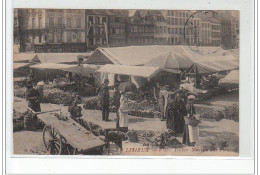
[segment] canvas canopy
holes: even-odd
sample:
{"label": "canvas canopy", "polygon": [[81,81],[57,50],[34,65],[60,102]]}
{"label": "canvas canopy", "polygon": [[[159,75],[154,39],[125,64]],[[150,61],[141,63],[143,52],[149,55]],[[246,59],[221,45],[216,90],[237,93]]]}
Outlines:
{"label": "canvas canopy", "polygon": [[[169,53],[171,52],[177,54],[182,54],[189,58],[194,62],[206,61],[210,61],[213,57],[222,56],[226,52],[219,47],[194,47],[190,48],[189,46],[180,46],[158,45],[148,45],[146,46],[130,46],[124,47],[102,48],[97,48],[89,58],[83,63],[88,64],[100,64],[98,65],[110,64],[131,65],[143,65],[155,57],[161,55],[165,53]],[[225,55],[233,55],[227,53]]]}
{"label": "canvas canopy", "polygon": [[190,67],[193,63],[192,59],[190,58],[186,55],[178,53],[179,54],[170,52],[168,53],[164,53],[153,58],[151,60],[144,64],[144,66],[151,67],[159,67],[167,69],[181,69]]}
{"label": "canvas canopy", "polygon": [[97,69],[85,66],[85,67],[81,65],[78,65],[76,66],[65,68],[60,69],[63,70],[67,72],[70,72],[85,76],[89,75],[91,73],[95,73],[95,72]]}
{"label": "canvas canopy", "polygon": [[220,78],[219,84],[239,84],[239,70],[232,70],[227,76],[221,79]]}
{"label": "canvas canopy", "polygon": [[133,66],[115,65],[108,64],[106,65],[105,65],[96,71],[98,72],[102,72],[114,74],[126,75],[135,76],[146,78],[150,78],[157,74],[158,72],[163,71],[165,70],[159,67],[151,67],[137,66]]}
{"label": "canvas canopy", "polygon": [[13,69],[16,70],[20,68],[25,67],[31,64],[32,63],[13,63]]}
{"label": "canvas canopy", "polygon": [[213,73],[223,71],[238,69],[239,67],[239,62],[236,58],[231,55],[227,55],[225,56],[211,57],[211,60],[209,61],[205,61],[196,62],[189,67],[185,72],[188,73],[197,73],[202,74]]}
{"label": "canvas canopy", "polygon": [[75,65],[62,64],[50,63],[46,63],[42,64],[39,64],[30,66],[30,68],[34,69],[43,70],[51,69],[54,70],[59,70],[67,68],[74,67]]}
{"label": "canvas canopy", "polygon": [[21,53],[17,54],[14,54],[13,58],[13,62],[16,63],[26,63],[33,62],[33,61],[37,55],[33,53]]}
{"label": "canvas canopy", "polygon": [[64,63],[69,64],[67,63],[73,64],[77,63],[79,54],[82,58],[82,56],[89,56],[89,53],[84,54],[74,53],[38,53],[36,58],[35,56],[34,60],[35,62],[46,63]]}

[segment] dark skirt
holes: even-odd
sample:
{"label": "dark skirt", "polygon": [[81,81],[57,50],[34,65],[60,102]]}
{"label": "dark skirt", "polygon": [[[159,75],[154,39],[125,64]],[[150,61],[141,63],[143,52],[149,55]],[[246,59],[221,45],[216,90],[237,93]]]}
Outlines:
{"label": "dark skirt", "polygon": [[184,124],[185,124],[183,112],[179,112],[178,115],[178,125],[177,132],[179,133],[183,133],[184,131]]}
{"label": "dark skirt", "polygon": [[166,117],[165,115],[166,121],[166,125],[167,129],[170,129],[174,131],[175,127],[175,125],[174,118],[175,118],[173,109],[169,107],[167,107],[166,110]]}
{"label": "dark skirt", "polygon": [[189,137],[189,132],[188,125],[184,124],[183,140],[182,143],[186,145],[191,146],[190,140]]}

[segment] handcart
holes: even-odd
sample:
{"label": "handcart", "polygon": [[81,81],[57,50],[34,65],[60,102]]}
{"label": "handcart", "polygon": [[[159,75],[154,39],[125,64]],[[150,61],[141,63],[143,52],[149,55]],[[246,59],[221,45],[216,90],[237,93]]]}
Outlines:
{"label": "handcart", "polygon": [[60,109],[51,109],[47,111],[37,112],[33,111],[32,109],[28,108],[33,114],[36,114],[38,119],[45,124],[43,131],[43,142],[45,147],[49,153],[55,155],[59,155],[63,154],[68,155],[83,154],[89,151],[96,151],[100,154],[102,154],[103,148],[106,144],[106,143],[86,129],[69,117],[65,117],[60,114],[62,114]]}

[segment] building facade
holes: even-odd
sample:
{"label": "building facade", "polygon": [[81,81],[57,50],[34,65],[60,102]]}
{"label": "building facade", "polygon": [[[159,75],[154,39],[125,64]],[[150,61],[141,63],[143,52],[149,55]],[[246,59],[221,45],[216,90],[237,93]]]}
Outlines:
{"label": "building facade", "polygon": [[214,18],[210,18],[211,34],[211,38],[210,36],[211,41],[211,45],[214,46],[221,46],[222,41],[221,28],[221,24],[219,20]]}
{"label": "building facade", "polygon": [[[165,16],[167,24],[168,37],[168,41],[167,43],[171,45],[176,45],[185,44],[184,35],[184,27],[187,20],[190,15],[191,14],[187,11],[181,11],[171,10],[167,10],[166,14],[165,11],[162,11],[162,14]],[[186,32],[187,36],[188,34],[190,38],[191,36],[191,31],[189,34]]]}
{"label": "building facade", "polygon": [[116,47],[134,45],[186,45],[209,46],[222,46],[224,49],[239,48],[239,12],[234,17],[230,11],[219,11],[216,15],[209,13],[208,15],[204,14],[197,14],[193,11],[177,10],[94,10],[46,9],[14,9],[14,43],[19,43],[20,51],[47,52],[82,52],[91,51],[99,47]]}
{"label": "building facade", "polygon": [[148,11],[147,16],[148,14],[151,18],[154,25],[154,44],[159,45],[164,45],[168,44],[168,40],[169,36],[167,28],[167,24],[165,19],[161,12],[158,10],[150,10],[152,11]]}
{"label": "building facade", "polygon": [[110,11],[114,14],[108,16],[108,36],[109,46],[112,47],[117,47],[126,46],[127,42],[127,25],[128,11],[126,10],[112,10]]}
{"label": "building facade", "polygon": [[85,32],[84,10],[69,10],[35,9],[19,9],[18,12],[19,27],[20,41],[20,47],[22,51],[48,52],[81,52],[85,50],[85,42],[84,38]]}
{"label": "building facade", "polygon": [[137,10],[134,14],[134,15],[129,17],[128,20],[127,30],[128,34],[127,39],[127,45],[150,45],[154,44],[154,37],[155,27],[152,16],[150,16],[149,12],[145,10]]}
{"label": "building facade", "polygon": [[108,26],[109,25],[108,22],[109,16],[111,16],[114,14],[109,10],[85,10],[86,30],[86,36],[87,50],[90,51],[95,49],[98,47],[108,47],[109,45],[108,39],[109,35]]}
{"label": "building facade", "polygon": [[223,19],[221,21],[221,44],[223,49],[230,49],[232,48],[231,33],[231,21]]}

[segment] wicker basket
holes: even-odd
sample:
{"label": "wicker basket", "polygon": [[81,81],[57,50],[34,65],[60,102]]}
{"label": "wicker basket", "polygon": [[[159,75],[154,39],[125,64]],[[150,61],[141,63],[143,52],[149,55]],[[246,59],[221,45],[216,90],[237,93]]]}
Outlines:
{"label": "wicker basket", "polygon": [[185,123],[185,124],[195,127],[199,126],[197,125],[202,121],[195,119],[197,118],[191,117],[184,116],[186,117],[184,117]]}

